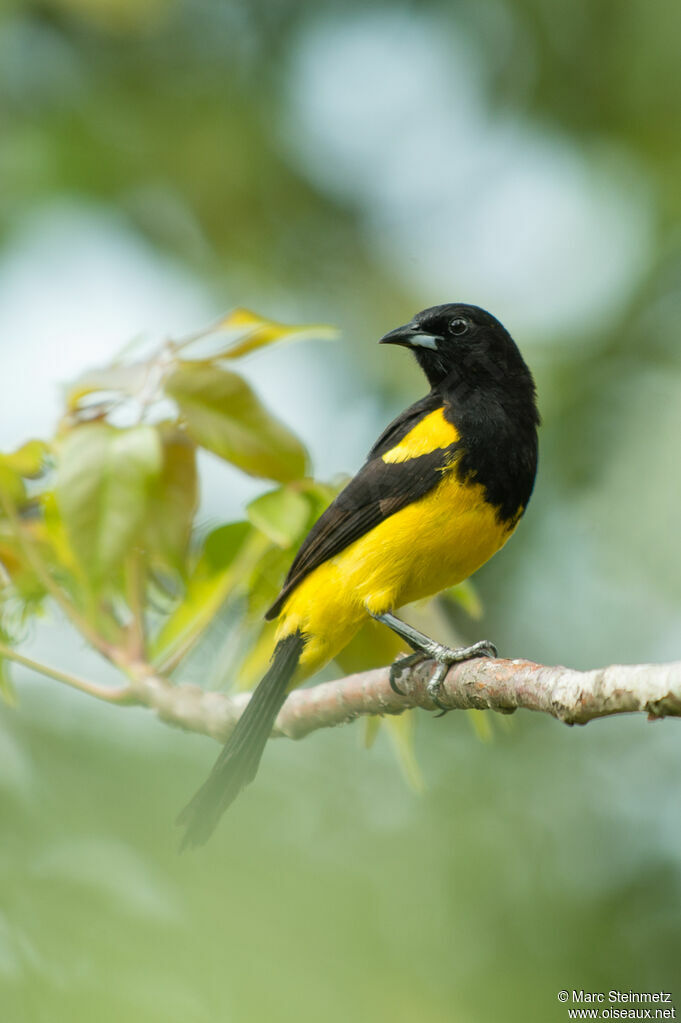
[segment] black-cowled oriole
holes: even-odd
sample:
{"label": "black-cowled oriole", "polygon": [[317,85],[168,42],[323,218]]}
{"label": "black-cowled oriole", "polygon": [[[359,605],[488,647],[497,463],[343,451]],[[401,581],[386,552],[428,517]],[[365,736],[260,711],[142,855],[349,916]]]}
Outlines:
{"label": "black-cowled oriole", "polygon": [[476,306],[448,303],[421,311],[411,322],[383,336],[380,343],[410,347],[430,384],[430,392],[395,419],[378,438],[361,469],[317,520],[297,553],[281,592],[265,617],[281,617],[272,662],[205,782],[178,819],[187,826],[183,844],[198,845],[209,837],[222,813],[254,777],[274,721],[288,690],[330,660],[348,643],[368,615],[390,627],[418,652],[405,660],[425,655],[438,661],[429,689],[434,701],[449,664],[475,656],[496,654],[493,645],[485,641],[455,651],[440,645],[394,617],[397,608],[436,593],[469,577],[506,542],[527,506],[536,476],[538,416],[533,378],[511,336],[493,316]]}

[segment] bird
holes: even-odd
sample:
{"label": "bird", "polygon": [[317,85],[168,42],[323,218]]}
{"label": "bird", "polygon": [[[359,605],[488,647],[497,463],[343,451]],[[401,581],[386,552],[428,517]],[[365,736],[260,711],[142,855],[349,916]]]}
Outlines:
{"label": "bird", "polygon": [[316,521],[297,552],[281,590],[265,617],[279,620],[271,662],[206,780],[177,819],[185,828],[182,848],[203,844],[213,832],[222,814],[255,776],[274,722],[288,692],[336,656],[369,617],[393,630],[413,652],[391,666],[391,685],[399,693],[398,678],[406,666],[427,657],[436,663],[427,691],[438,707],[440,687],[451,664],[479,656],[496,657],[496,648],[487,639],[453,650],[418,631],[395,615],[400,607],[435,594],[468,578],[506,543],[524,513],[533,490],[537,468],[539,415],[533,376],[511,335],[493,315],[476,305],[449,303],[423,309],[407,323],[381,336],[379,344],[401,346],[411,351],[429,383],[429,392],[390,423],[373,445],[363,465]]}

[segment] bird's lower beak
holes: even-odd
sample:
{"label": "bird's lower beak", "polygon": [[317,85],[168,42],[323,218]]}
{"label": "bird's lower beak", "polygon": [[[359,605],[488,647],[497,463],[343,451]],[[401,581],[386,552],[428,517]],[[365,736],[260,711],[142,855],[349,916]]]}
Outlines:
{"label": "bird's lower beak", "polygon": [[439,338],[431,334],[424,333],[419,325],[413,322],[397,328],[384,335],[379,341],[380,344],[391,344],[398,345],[410,348],[419,347],[436,349]]}

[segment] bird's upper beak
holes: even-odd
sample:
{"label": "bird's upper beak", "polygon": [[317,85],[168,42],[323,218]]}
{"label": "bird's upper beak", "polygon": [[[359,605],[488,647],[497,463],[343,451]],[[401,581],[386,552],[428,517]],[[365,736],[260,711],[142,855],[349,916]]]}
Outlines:
{"label": "bird's upper beak", "polygon": [[410,348],[419,347],[437,349],[437,342],[442,339],[435,335],[424,332],[422,327],[417,323],[412,321],[385,334],[379,341],[380,344],[394,344]]}

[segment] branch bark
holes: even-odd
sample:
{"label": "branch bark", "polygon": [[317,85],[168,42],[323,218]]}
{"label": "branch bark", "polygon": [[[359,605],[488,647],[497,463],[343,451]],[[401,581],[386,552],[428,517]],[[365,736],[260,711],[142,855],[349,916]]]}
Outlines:
{"label": "branch bark", "polygon": [[[442,703],[452,710],[468,709],[491,710],[508,715],[519,708],[548,714],[568,725],[584,724],[596,718],[627,713],[646,713],[651,720],[668,716],[681,717],[681,662],[665,664],[619,665],[588,671],[578,671],[560,666],[550,667],[523,660],[493,660],[481,658],[453,666],[445,679],[440,696]],[[389,685],[389,668],[376,669],[290,693],[276,721],[272,735],[298,739],[319,728],[341,725],[364,715],[399,714],[414,707],[436,710],[425,689],[435,665],[428,660],[404,672],[398,681],[405,695],[395,694]],[[247,692],[233,697],[187,685],[174,686],[158,676],[147,675],[130,684],[136,702],[150,708],[168,723],[224,741],[231,733],[251,696]]]}

